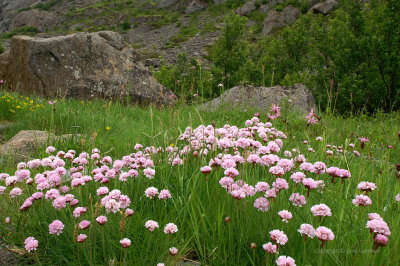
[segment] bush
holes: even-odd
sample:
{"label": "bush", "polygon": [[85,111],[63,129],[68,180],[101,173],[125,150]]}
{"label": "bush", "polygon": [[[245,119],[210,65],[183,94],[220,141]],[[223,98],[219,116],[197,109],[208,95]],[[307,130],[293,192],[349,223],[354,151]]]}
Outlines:
{"label": "bush", "polygon": [[126,21],[122,23],[121,26],[122,30],[126,31],[130,29],[131,29],[130,23],[127,21]]}
{"label": "bush", "polygon": [[242,75],[241,70],[244,68],[249,57],[248,48],[248,44],[244,38],[245,29],[247,24],[247,18],[231,13],[225,17],[225,25],[223,29],[222,34],[218,40],[212,52],[212,58],[214,63],[213,72],[215,78],[227,88],[234,84],[238,84],[242,79]]}

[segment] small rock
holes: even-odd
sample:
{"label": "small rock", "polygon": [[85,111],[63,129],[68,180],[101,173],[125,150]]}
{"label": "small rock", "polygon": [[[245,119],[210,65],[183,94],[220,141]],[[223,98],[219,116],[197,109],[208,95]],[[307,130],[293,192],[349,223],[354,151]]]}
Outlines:
{"label": "small rock", "polygon": [[191,14],[199,11],[204,10],[207,8],[207,4],[201,1],[193,0],[187,6],[185,10],[185,14]]}
{"label": "small rock", "polygon": [[250,0],[247,2],[242,6],[236,10],[236,14],[244,16],[253,11],[256,10],[256,1],[254,0]]}
{"label": "small rock", "polygon": [[321,2],[313,6],[310,10],[314,13],[321,13],[325,15],[327,15],[337,6],[338,2],[339,1],[333,0],[326,0],[328,1]]}
{"label": "small rock", "polygon": [[287,6],[280,12],[275,11],[277,10],[271,10],[269,11],[267,16],[263,22],[263,27],[262,34],[265,35],[269,35],[275,28],[279,28],[283,27],[292,23],[299,17],[301,13],[300,10],[292,6]]}

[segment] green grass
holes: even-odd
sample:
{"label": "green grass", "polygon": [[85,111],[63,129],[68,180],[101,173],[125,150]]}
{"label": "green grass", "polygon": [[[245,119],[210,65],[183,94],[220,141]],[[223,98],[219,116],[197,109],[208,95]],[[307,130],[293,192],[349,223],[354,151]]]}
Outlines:
{"label": "green grass", "polygon": [[[208,177],[208,182],[199,170],[221,151],[210,151],[207,157],[183,155],[184,165],[171,167],[168,163],[169,153],[156,154],[151,157],[155,164],[156,176],[149,181],[141,172],[137,179],[129,178],[127,182],[113,180],[104,186],[119,190],[131,198],[131,206],[135,211],[134,216],[125,218],[120,213],[106,214],[104,209],[95,205],[98,200],[96,193],[99,183],[91,182],[84,186],[70,190],[80,201],[79,206],[86,206],[90,209],[81,219],[72,218],[71,207],[56,211],[48,200],[36,201],[28,211],[21,212],[16,209],[29,194],[35,191],[34,186],[16,184],[23,189],[23,195],[16,200],[8,197],[9,187],[0,198],[0,218],[11,217],[12,225],[0,224],[0,233],[2,240],[22,250],[24,238],[32,235],[39,240],[38,257],[33,254],[22,258],[28,262],[40,261],[44,265],[108,264],[112,261],[126,265],[154,265],[162,261],[171,266],[185,257],[209,265],[273,265],[278,256],[268,255],[261,246],[269,241],[269,230],[278,229],[285,231],[289,239],[287,244],[279,248],[279,254],[293,257],[298,265],[366,265],[399,264],[400,232],[399,204],[393,199],[400,190],[399,180],[395,178],[394,164],[400,162],[399,127],[400,113],[385,114],[378,111],[373,117],[365,115],[342,117],[331,114],[321,114],[323,124],[307,127],[305,116],[290,112],[290,108],[283,108],[282,119],[273,120],[273,126],[287,135],[282,150],[278,155],[283,158],[283,150],[298,149],[310,162],[323,161],[329,166],[335,166],[350,170],[352,177],[341,184],[339,180],[332,184],[328,175],[307,174],[312,178],[325,180],[326,187],[322,194],[312,190],[305,207],[293,207],[287,200],[292,192],[307,193],[304,188],[289,181],[289,190],[281,192],[277,199],[271,202],[271,209],[265,213],[257,211],[253,206],[254,200],[259,195],[236,202],[218,183],[224,175],[222,169],[214,170]],[[69,99],[58,99],[55,109],[44,100],[35,97],[23,100],[17,95],[11,94],[18,103],[26,101],[39,108],[32,111],[28,108],[13,113],[9,111],[16,103],[2,98],[6,92],[0,92],[0,121],[15,121],[15,126],[4,132],[8,139],[22,129],[49,130],[58,135],[69,133],[82,135],[83,141],[75,143],[51,143],[59,150],[75,149],[79,153],[97,147],[103,156],[108,155],[116,159],[136,151],[132,148],[136,143],[165,148],[172,145],[181,149],[187,144],[177,138],[189,126],[193,128],[203,124],[221,127],[227,124],[244,128],[244,122],[253,117],[253,110],[242,111],[228,108],[212,112],[200,110],[193,106],[180,106],[169,108],[126,106],[118,101],[112,102],[97,100],[83,102]],[[389,238],[388,246],[379,248],[377,254],[371,254],[372,237],[365,225],[370,211],[379,213],[389,225],[392,234]],[[316,227],[321,224],[332,229],[336,237],[321,250],[317,238],[305,240],[297,231],[301,223],[310,223]],[[262,179],[271,185],[275,178],[268,171],[268,167],[246,165],[238,166],[240,174],[236,179],[241,179],[253,186]],[[365,209],[353,205],[351,201],[358,192],[356,186],[361,181],[372,181],[378,186],[377,190],[369,193],[373,204]],[[150,186],[171,191],[172,199],[166,201],[150,200],[144,196],[144,190]],[[92,222],[89,229],[78,231],[89,235],[85,243],[74,243],[74,225],[84,218]],[[310,207],[325,202],[332,210],[333,216],[321,220],[312,217]],[[66,225],[60,236],[49,235],[48,226],[56,218]],[[341,146],[350,153],[330,155],[325,154],[327,144]],[[165,223],[174,222],[180,228],[177,234],[168,236],[162,231]],[[282,222],[276,212],[285,209],[292,211],[294,218],[287,224]],[[148,232],[144,226],[145,221],[151,219],[157,221],[161,227],[152,233]],[[125,237],[132,239],[132,247],[122,250],[118,241]],[[107,215],[108,221],[102,228],[93,220],[99,215]],[[15,173],[15,164],[1,165],[0,172]],[[354,143],[362,155],[358,157],[352,155],[348,143]],[[361,135],[370,138],[362,152],[358,139]],[[180,250],[176,258],[167,254],[173,245]],[[32,158],[45,157],[44,150],[39,150]],[[265,111],[260,113],[260,120],[265,122],[268,118]],[[33,176],[45,169],[31,170]],[[254,250],[249,248],[253,241],[258,247]],[[323,136],[322,143],[315,140],[316,136]],[[306,150],[312,146],[316,152],[312,154]],[[90,164],[87,170],[87,175],[94,166]],[[230,217],[230,223],[225,222],[225,217]],[[289,175],[283,175],[285,179],[289,180]],[[302,143],[308,139],[308,146]],[[72,166],[67,162],[66,169]]]}

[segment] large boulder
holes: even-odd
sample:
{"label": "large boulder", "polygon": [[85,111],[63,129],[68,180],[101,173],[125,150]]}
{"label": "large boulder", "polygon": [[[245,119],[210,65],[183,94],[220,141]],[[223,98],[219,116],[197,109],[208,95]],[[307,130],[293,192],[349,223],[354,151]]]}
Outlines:
{"label": "large boulder", "polygon": [[250,109],[254,109],[262,111],[268,109],[273,104],[279,104],[283,99],[291,100],[291,106],[293,109],[302,113],[307,113],[312,109],[317,110],[317,106],[313,97],[309,90],[302,84],[299,83],[292,86],[257,87],[250,86],[236,86],[225,92],[219,97],[212,100],[201,106],[206,110],[217,110],[217,109],[225,106],[229,106],[229,108]]}
{"label": "large boulder", "polygon": [[325,15],[327,15],[338,5],[338,1],[334,0],[329,0],[322,2],[318,3],[311,8],[310,10],[314,13],[321,13]]}
{"label": "large boulder", "polygon": [[39,32],[43,32],[47,29],[53,29],[55,26],[60,24],[64,20],[52,12],[44,11],[37,9],[33,9],[31,10],[23,11],[17,14],[13,19],[9,27],[10,31],[16,28],[24,27],[29,26],[37,28]]}
{"label": "large boulder", "polygon": [[269,11],[267,16],[263,22],[263,27],[262,34],[264,35],[268,35],[276,28],[280,28],[288,25],[294,22],[299,17],[301,13],[299,9],[292,6],[287,6],[280,12],[279,12],[275,10],[271,10]]}
{"label": "large boulder", "polygon": [[10,89],[26,94],[35,94],[46,97],[74,97],[88,99],[89,97],[116,98],[122,97],[141,104],[154,103],[160,105],[169,105],[175,102],[175,96],[166,88],[158,83],[147,68],[139,61],[139,57],[118,33],[108,31],[92,33],[81,33],[49,38],[37,38],[25,36],[14,36],[11,41],[10,50],[0,55],[0,79],[4,79]]}

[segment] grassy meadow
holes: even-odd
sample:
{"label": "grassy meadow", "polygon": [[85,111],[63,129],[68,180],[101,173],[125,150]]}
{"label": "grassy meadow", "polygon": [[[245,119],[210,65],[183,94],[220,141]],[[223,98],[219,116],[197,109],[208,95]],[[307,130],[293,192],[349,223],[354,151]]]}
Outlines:
{"label": "grassy meadow", "polygon": [[[80,140],[49,143],[56,151],[48,154],[45,147],[33,154],[29,160],[46,158],[53,162],[58,151],[76,151],[74,158],[87,158],[86,162],[63,158],[65,172],[60,181],[43,190],[43,194],[52,189],[59,190],[57,197],[70,193],[79,202],[73,206],[70,202],[58,209],[54,207],[55,198],[32,200],[32,206],[20,209],[22,204],[36,192],[41,173],[49,180],[55,167],[41,163],[36,167],[17,165],[10,155],[2,157],[0,172],[13,176],[21,176],[21,170],[28,170],[30,175],[10,183],[4,174],[0,184],[4,189],[0,198],[0,240],[13,249],[22,262],[46,265],[158,265],[179,265],[186,260],[199,262],[203,265],[274,265],[280,256],[291,256],[297,265],[399,265],[400,237],[400,204],[395,197],[400,193],[399,174],[395,165],[400,163],[400,112],[387,113],[378,112],[373,115],[362,114],[344,117],[330,113],[320,113],[320,122],[308,125],[305,116],[291,111],[290,103],[285,102],[278,118],[271,120],[267,114],[270,110],[259,112],[259,126],[253,110],[236,110],[229,107],[211,112],[192,105],[183,105],[167,108],[127,106],[118,101],[55,99],[51,102],[35,97],[28,98],[2,91],[0,95],[0,123],[11,122],[12,126],[0,133],[8,140],[21,130],[32,129],[49,131],[57,135],[80,134]],[[275,176],[270,171],[272,165],[264,165],[261,159],[254,163],[248,161],[252,155],[263,157],[256,142],[265,147],[270,142],[280,143],[279,138],[283,143],[278,152],[269,152],[294,163],[283,175]],[[221,186],[220,180],[227,175],[223,166],[214,166],[207,176],[199,169],[210,164],[210,159],[231,160],[229,154],[241,157],[233,168],[237,169],[239,175],[234,178],[237,190],[247,194],[241,199],[233,196],[232,190]],[[366,226],[370,213],[378,213],[390,229],[386,246],[380,246],[375,251],[374,235]],[[344,179],[301,169],[300,154],[310,163],[322,162],[327,166],[348,170],[352,177]],[[117,190],[130,198],[130,204],[112,212],[102,201],[106,195],[98,195],[99,187],[107,187],[109,191]],[[310,224],[315,228],[323,226],[332,230],[335,239],[321,243],[317,236],[306,238],[298,232],[301,224]],[[258,182],[266,182],[277,195],[268,198],[269,210],[264,212],[254,207],[255,199],[266,198],[265,191],[253,190]],[[372,203],[364,208],[352,203],[356,196],[366,193],[356,187],[362,180],[376,184],[376,189],[367,193]],[[302,183],[296,184],[290,177],[297,171],[316,181],[324,180],[324,185],[309,191]],[[149,187],[170,191],[170,199],[150,198],[144,194]],[[319,218],[314,216],[310,209],[317,204],[327,204],[333,215]],[[282,230],[287,237],[287,243],[279,245],[269,237],[272,230]],[[305,196],[306,204],[301,207],[293,205],[289,199],[293,192]],[[224,148],[222,141],[235,143],[241,137],[255,144],[242,148],[234,144]],[[58,219],[64,225],[59,234],[49,234],[49,225]],[[24,241],[33,236],[38,242],[36,250],[27,251]],[[262,248],[268,241],[279,246],[276,254],[270,254]],[[96,181],[96,171],[102,166],[106,177],[110,169],[115,171],[107,178]],[[286,224],[278,214],[281,210],[287,210],[294,216]],[[149,220],[156,221],[160,227],[151,232],[144,225]],[[194,131],[203,124],[215,138],[208,142],[204,139],[204,127]],[[179,230],[174,233],[164,233],[165,225],[174,223]],[[287,181],[288,189],[276,189],[278,177]],[[148,167],[155,170],[154,178],[146,177],[145,171]],[[125,249],[119,241],[127,237],[132,243]],[[100,216],[107,216],[107,222],[101,226],[95,219]],[[88,208],[78,217],[74,216],[77,207]],[[10,193],[13,188],[21,189],[21,195],[13,197]],[[91,223],[85,230],[77,226],[84,220]],[[268,131],[268,140],[260,137],[261,129]],[[88,237],[82,242],[77,241],[82,233]],[[361,149],[361,137],[369,138]],[[75,185],[85,177],[90,176],[82,185]],[[126,208],[133,209],[133,215],[126,214]],[[173,246],[179,250],[175,255],[170,250]],[[91,159],[92,154],[98,154],[99,158]],[[112,157],[112,162],[103,159],[108,156]],[[123,167],[116,165],[125,161]],[[134,146],[139,142],[143,147]]]}

